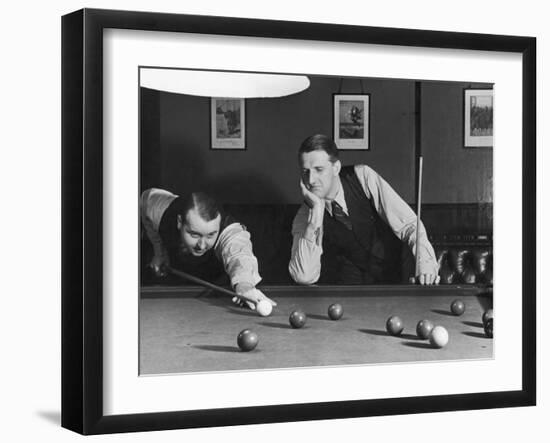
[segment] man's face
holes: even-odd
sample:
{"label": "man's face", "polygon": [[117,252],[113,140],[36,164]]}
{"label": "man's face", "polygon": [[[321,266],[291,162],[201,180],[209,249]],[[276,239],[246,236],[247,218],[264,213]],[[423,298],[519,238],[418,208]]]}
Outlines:
{"label": "man's face", "polygon": [[191,209],[187,214],[183,221],[178,217],[178,228],[180,232],[181,246],[183,251],[194,256],[202,256],[213,247],[219,235],[221,219],[221,215],[210,221],[203,220],[195,209]]}
{"label": "man's face", "polygon": [[313,194],[323,199],[333,199],[337,191],[338,177],[340,171],[341,165],[340,161],[331,162],[329,156],[324,150],[311,151],[313,152],[303,153],[300,157],[301,176],[304,184]]}

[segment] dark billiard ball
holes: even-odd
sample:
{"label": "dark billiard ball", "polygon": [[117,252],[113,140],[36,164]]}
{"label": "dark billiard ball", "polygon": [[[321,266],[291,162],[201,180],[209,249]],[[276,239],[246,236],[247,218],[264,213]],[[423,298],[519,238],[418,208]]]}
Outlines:
{"label": "dark billiard ball", "polygon": [[336,304],[331,304],[328,309],[328,315],[331,320],[337,320],[341,318],[343,314],[343,308],[341,304],[335,303]]}
{"label": "dark billiard ball", "polygon": [[457,316],[458,316],[462,315],[465,311],[465,305],[463,301],[457,299],[453,301],[450,308],[452,313]]}
{"label": "dark billiard ball", "polygon": [[296,310],[298,311],[294,311],[290,314],[289,319],[290,325],[294,328],[301,328],[305,325],[306,321],[306,314],[302,311]]}
{"label": "dark billiard ball", "polygon": [[428,339],[433,328],[434,328],[434,324],[431,321],[427,320],[422,320],[420,321],[419,321],[416,328],[417,336],[422,339]]}
{"label": "dark billiard ball", "polygon": [[257,334],[249,329],[245,329],[238,334],[237,341],[238,346],[241,350],[246,352],[255,349],[258,343],[259,339]]}
{"label": "dark billiard ball", "polygon": [[404,328],[402,320],[397,316],[392,316],[387,319],[386,326],[386,328],[389,334],[396,336],[399,336],[402,332]]}
{"label": "dark billiard ball", "polygon": [[493,309],[489,309],[485,311],[482,316],[482,321],[484,325],[486,325],[485,324],[489,318],[493,318]]}
{"label": "dark billiard ball", "polygon": [[494,318],[488,318],[484,324],[484,328],[485,334],[488,338],[493,338],[493,332],[494,322]]}

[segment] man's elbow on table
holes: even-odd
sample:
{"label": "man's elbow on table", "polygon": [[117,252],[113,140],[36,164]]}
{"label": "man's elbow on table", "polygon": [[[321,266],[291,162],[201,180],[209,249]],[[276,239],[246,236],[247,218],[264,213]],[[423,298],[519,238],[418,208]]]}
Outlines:
{"label": "man's elbow on table", "polygon": [[319,273],[306,273],[302,271],[296,270],[293,266],[289,266],[289,272],[291,277],[297,284],[302,285],[310,285],[314,284],[318,281],[319,277]]}

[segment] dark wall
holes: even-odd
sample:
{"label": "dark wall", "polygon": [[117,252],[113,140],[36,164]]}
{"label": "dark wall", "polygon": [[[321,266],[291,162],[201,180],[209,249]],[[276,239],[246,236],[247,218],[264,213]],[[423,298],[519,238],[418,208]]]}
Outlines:
{"label": "dark wall", "polygon": [[160,101],[161,95],[156,91],[144,88],[140,88],[140,109],[142,110],[140,114],[140,181],[141,191],[162,183],[162,154],[163,150],[160,141]]}
{"label": "dark wall", "polygon": [[422,82],[422,107],[421,111],[422,135],[422,150],[424,158],[423,189],[423,203],[438,203],[447,202],[452,203],[493,202],[493,148],[464,148],[463,126],[464,122],[463,96],[465,88],[492,88],[492,85],[472,83]]}
{"label": "dark wall", "polygon": [[[143,113],[160,111],[160,125],[154,126],[155,119],[142,117],[142,123],[152,125],[141,132],[149,134],[142,141],[142,162],[142,176],[147,175],[147,184],[142,181],[142,189],[151,185],[149,177],[156,176],[158,182],[152,185],[174,190],[202,189],[215,192],[221,200],[230,203],[297,203],[301,201],[299,190],[299,172],[296,152],[301,142],[312,133],[323,133],[332,136],[332,107],[333,95],[341,87],[341,93],[360,92],[358,80],[349,85],[347,81],[340,85],[339,78],[313,78],[309,89],[293,96],[273,99],[246,99],[246,150],[210,150],[210,100],[206,98],[152,91],[142,88]],[[368,163],[380,173],[408,200],[414,200],[414,82],[405,81],[362,80],[363,90],[371,94],[371,151],[342,151],[341,158],[343,164]],[[157,173],[145,172],[149,167],[161,170]],[[152,97],[158,95],[159,109]]]}
{"label": "dark wall", "polygon": [[[152,91],[142,88],[142,98],[141,189],[153,186],[165,188],[177,193],[197,189],[211,192],[225,203],[299,203],[301,199],[298,183],[299,177],[296,152],[302,140],[314,133],[333,135],[333,93],[369,93],[371,101],[370,151],[341,151],[342,164],[367,163],[376,170],[410,203],[415,202],[415,82],[404,80],[350,79],[310,77],[311,86],[304,92],[282,99],[246,99],[246,150],[210,150],[210,100],[206,98]],[[464,149],[462,136],[463,90],[466,84],[442,82],[421,82],[421,144],[424,157],[423,203],[467,203],[492,201],[492,149]]]}

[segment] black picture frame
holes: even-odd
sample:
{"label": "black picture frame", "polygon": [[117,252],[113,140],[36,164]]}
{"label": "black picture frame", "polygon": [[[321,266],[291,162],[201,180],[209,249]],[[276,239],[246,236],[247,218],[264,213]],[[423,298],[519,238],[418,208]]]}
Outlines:
{"label": "black picture frame", "polygon": [[[371,93],[335,93],[333,96],[333,138],[339,150],[369,151],[371,147],[370,145],[371,133]],[[360,105],[360,117],[359,134],[351,134],[346,138],[342,137],[342,123],[340,119],[342,107],[341,104],[344,100],[351,101],[357,101]],[[353,117],[350,115],[348,121]],[[351,114],[349,110],[347,114]]]}
{"label": "black picture frame", "polygon": [[[210,100],[210,109],[211,115],[209,120],[210,122],[210,149],[221,151],[234,150],[232,151],[238,150],[243,151],[247,149],[246,140],[246,133],[247,125],[246,120],[247,116],[246,109],[246,104],[247,100],[243,98],[236,99],[212,97]],[[239,107],[240,115],[240,136],[235,140],[220,141],[216,136],[217,123],[214,119],[213,115],[215,104],[217,100],[238,100],[241,102]]]}
{"label": "black picture frame", "polygon": [[[62,17],[62,342],[62,426],[83,434],[94,434],[325,419],[525,406],[536,404],[536,212],[536,38],[400,29],[203,16],[83,9]],[[124,29],[308,40],[315,41],[510,52],[522,54],[522,155],[523,161],[522,254],[522,388],[512,391],[363,400],[276,405],[121,415],[105,415],[103,409],[103,342],[102,338],[103,244],[103,126],[102,115],[103,93],[103,30]]]}
{"label": "black picture frame", "polygon": [[483,137],[477,136],[472,136],[468,134],[471,130],[471,118],[469,118],[470,113],[469,98],[478,93],[486,95],[490,93],[491,97],[491,126],[493,123],[493,117],[492,113],[493,105],[493,96],[494,92],[493,89],[481,88],[465,88],[463,91],[463,146],[466,148],[493,148],[493,135]]}

